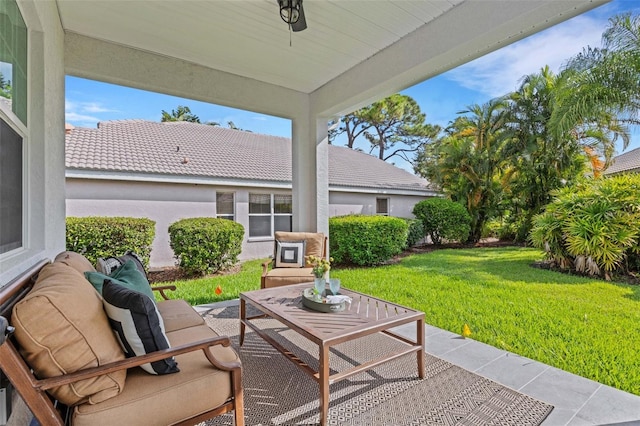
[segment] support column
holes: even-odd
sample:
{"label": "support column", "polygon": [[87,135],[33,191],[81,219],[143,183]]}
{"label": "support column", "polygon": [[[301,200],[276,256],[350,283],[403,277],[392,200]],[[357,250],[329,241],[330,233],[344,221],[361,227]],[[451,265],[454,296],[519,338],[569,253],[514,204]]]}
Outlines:
{"label": "support column", "polygon": [[328,130],[326,117],[312,117],[308,114],[301,114],[292,121],[292,183],[293,205],[293,231],[323,232],[328,235],[329,194],[328,187]]}

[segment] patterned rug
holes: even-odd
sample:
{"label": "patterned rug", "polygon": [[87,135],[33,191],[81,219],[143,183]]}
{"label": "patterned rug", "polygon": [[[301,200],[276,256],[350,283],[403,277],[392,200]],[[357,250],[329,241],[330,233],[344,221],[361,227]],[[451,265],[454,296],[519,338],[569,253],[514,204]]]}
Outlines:
{"label": "patterned rug", "polygon": [[[417,365],[415,355],[408,355],[331,385],[330,391],[329,425],[518,425],[538,425],[552,412],[553,407],[426,353],[426,372],[424,380],[417,377]],[[231,335],[234,347],[240,354],[243,365],[243,382],[245,402],[246,426],[287,425],[318,425],[318,384],[256,334],[248,329],[243,347],[238,349],[238,306],[210,310],[203,315],[207,324],[220,334]],[[385,335],[378,334],[338,345],[331,350],[330,363],[332,374],[392,351],[399,343]],[[259,322],[261,329],[267,329],[270,334],[313,368],[317,369],[318,347],[275,320],[265,319]],[[202,424],[208,426],[233,425],[232,415],[223,415]]]}

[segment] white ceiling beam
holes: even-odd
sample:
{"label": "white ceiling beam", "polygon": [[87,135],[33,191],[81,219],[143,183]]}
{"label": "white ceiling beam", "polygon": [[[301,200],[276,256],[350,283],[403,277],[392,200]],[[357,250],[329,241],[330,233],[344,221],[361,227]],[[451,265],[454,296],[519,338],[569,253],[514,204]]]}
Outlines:
{"label": "white ceiling beam", "polygon": [[294,90],[198,65],[190,62],[144,51],[68,32],[65,35],[65,74],[155,92],[286,118],[292,118],[307,106],[308,95]]}

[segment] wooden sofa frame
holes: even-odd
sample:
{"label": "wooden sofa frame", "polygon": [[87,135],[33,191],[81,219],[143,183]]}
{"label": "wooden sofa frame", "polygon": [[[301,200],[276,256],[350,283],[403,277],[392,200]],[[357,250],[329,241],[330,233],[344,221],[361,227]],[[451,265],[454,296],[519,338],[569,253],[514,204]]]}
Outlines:
{"label": "wooden sofa frame", "polygon": [[[210,363],[218,369],[231,372],[233,396],[220,407],[197,415],[178,424],[183,425],[194,425],[216,416],[234,411],[235,426],[244,426],[244,406],[241,379],[241,362],[222,362],[214,358],[208,348],[217,345],[228,347],[231,343],[229,337],[221,336],[174,347],[140,356],[133,357],[72,373],[46,379],[39,379],[34,376],[33,372],[21,356],[16,343],[11,337],[13,329],[10,325],[11,311],[14,305],[30,291],[41,268],[48,264],[48,260],[43,260],[0,289],[0,362],[0,367],[40,424],[44,426],[54,425],[63,426],[65,422],[50,396],[46,393],[48,389],[125,369],[131,368],[188,352],[202,350]],[[159,291],[163,298],[167,301],[166,290],[175,290],[175,286],[161,286],[152,288]]]}

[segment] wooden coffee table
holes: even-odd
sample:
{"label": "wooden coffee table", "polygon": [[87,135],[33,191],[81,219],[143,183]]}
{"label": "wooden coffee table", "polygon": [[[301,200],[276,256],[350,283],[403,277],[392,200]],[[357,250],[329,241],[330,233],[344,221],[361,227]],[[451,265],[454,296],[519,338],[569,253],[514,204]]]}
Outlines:
{"label": "wooden coffee table", "polygon": [[[339,292],[349,296],[353,299],[352,305],[342,312],[323,313],[310,310],[302,305],[302,293],[305,288],[313,287],[313,283],[299,284],[240,293],[240,346],[244,341],[245,327],[249,327],[319,383],[320,395],[320,425],[326,425],[329,405],[329,385],[399,357],[415,352],[419,377],[424,379],[424,313],[343,288]],[[334,345],[379,332],[384,333],[407,345],[396,351],[341,372],[330,375],[329,359],[330,349]],[[319,367],[317,372],[299,359],[286,348],[265,333],[250,320],[267,316],[277,320],[319,346]],[[417,330],[415,341],[393,333],[388,329],[415,321]],[[247,303],[264,314],[247,317]]]}

